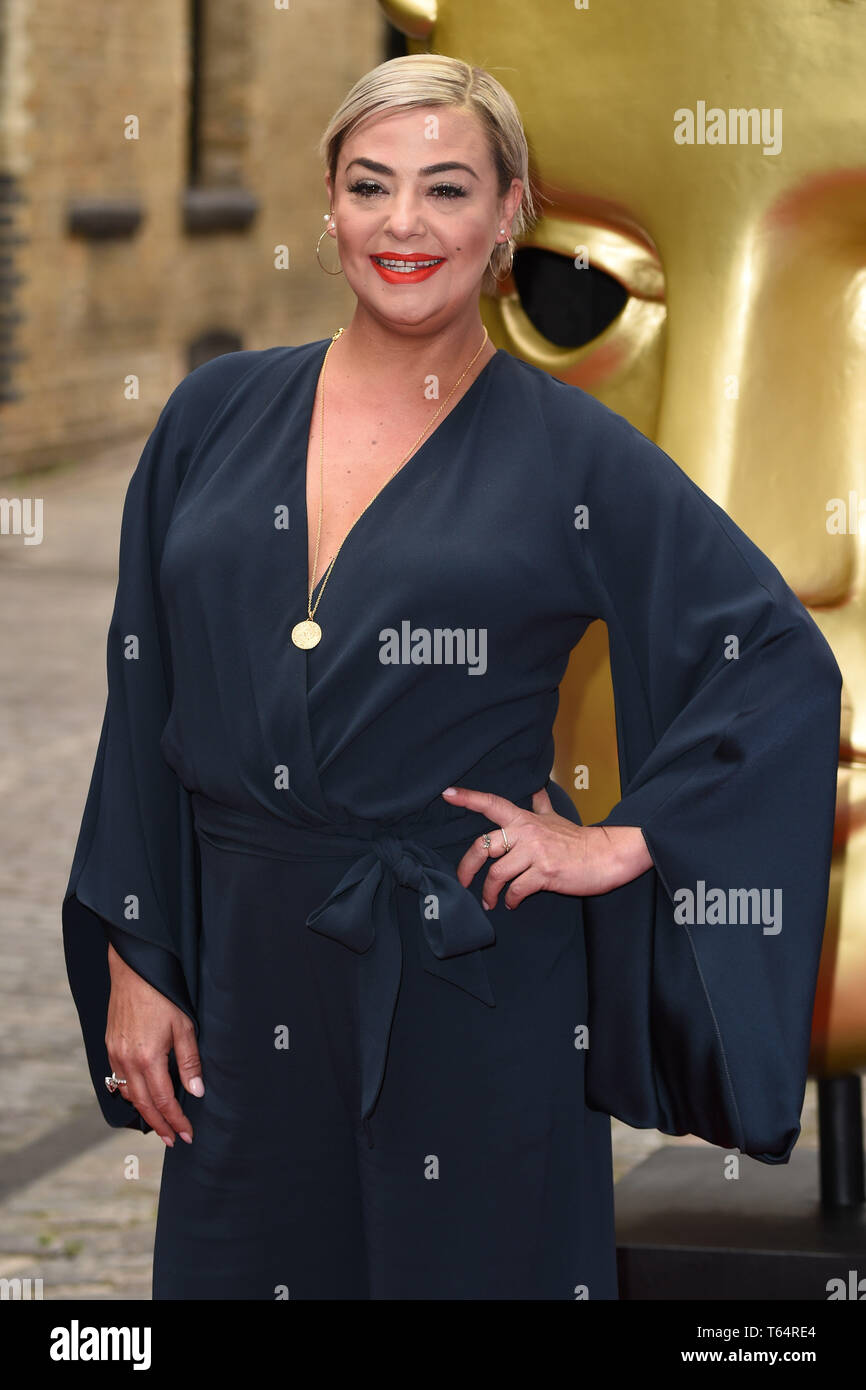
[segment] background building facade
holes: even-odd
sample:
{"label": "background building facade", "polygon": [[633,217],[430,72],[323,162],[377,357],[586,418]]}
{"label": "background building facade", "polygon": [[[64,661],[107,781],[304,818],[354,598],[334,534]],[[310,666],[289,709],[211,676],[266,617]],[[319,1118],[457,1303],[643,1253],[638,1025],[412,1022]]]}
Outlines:
{"label": "background building facade", "polygon": [[322,274],[314,249],[328,203],[316,147],[321,131],[344,93],[364,71],[406,49],[375,4],[359,5],[352,0],[149,0],[147,6],[0,0],[0,474],[7,476],[55,464],[74,465],[90,448],[146,434],[174,386],[191,367],[221,351],[309,341],[338,326],[350,303],[344,279]]}

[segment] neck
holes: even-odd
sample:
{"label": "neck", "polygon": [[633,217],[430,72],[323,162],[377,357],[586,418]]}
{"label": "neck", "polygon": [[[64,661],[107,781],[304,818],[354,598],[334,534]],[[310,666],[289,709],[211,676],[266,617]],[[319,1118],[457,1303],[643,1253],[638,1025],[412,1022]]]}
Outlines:
{"label": "neck", "polygon": [[386,388],[392,385],[396,374],[406,377],[437,375],[445,383],[454,381],[478,352],[471,375],[475,376],[496,351],[489,338],[484,343],[484,327],[476,304],[472,311],[462,319],[432,331],[424,325],[392,326],[371,317],[358,306],[351,322],[335,345],[329,361],[333,361],[339,373],[347,380],[363,381],[374,392],[378,383]]}

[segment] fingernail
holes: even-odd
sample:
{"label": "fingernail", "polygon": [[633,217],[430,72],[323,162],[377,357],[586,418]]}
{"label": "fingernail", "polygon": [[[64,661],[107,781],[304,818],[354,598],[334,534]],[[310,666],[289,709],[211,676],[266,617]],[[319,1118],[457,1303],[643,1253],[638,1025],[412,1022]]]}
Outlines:
{"label": "fingernail", "polygon": [[174,1141],[168,1137],[164,1135],[160,1135],[160,1138],[162,1138],[164,1143],[169,1147],[173,1147]]}
{"label": "fingernail", "polygon": [[190,1143],[192,1142],[192,1137],[190,1133],[186,1131],[181,1131],[180,1136],[185,1142]]}
{"label": "fingernail", "polygon": [[442,794],[447,795],[456,793],[457,788],[453,787],[447,787]]}
{"label": "fingernail", "polygon": [[189,1090],[196,1096],[201,1098],[204,1094],[204,1085],[201,1076],[196,1076],[191,1079],[189,1085]]}
{"label": "fingernail", "polygon": [[485,902],[482,899],[482,905],[485,911],[489,911],[490,909],[489,905]]}

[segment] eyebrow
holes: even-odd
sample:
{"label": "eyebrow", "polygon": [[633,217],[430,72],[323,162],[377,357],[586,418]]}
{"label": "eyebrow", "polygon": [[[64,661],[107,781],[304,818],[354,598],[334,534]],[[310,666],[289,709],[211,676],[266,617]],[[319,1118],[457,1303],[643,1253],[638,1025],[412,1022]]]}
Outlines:
{"label": "eyebrow", "polygon": [[[453,170],[464,170],[478,180],[478,176],[470,166],[457,162],[444,162],[424,167],[417,170],[420,176],[427,176]],[[373,172],[388,176],[394,176],[395,171],[386,165],[364,158],[358,158],[351,161],[346,167],[346,173],[353,164],[359,164]]]}

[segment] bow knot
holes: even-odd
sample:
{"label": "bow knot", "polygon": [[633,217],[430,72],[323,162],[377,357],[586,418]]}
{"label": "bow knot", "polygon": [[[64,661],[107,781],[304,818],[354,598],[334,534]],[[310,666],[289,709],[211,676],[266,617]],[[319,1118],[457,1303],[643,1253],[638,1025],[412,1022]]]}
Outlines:
{"label": "bow knot", "polygon": [[455,985],[487,1005],[496,1005],[482,952],[496,940],[491,921],[470,891],[459,882],[453,868],[436,850],[419,842],[379,833],[370,843],[370,849],[353,863],[324,902],[307,916],[306,926],[349,947],[358,954],[361,1067],[361,1120],[366,1123],[381,1089],[402,970],[402,946],[398,913],[393,890],[394,884],[418,891],[419,917],[419,949],[424,970]]}
{"label": "bow knot", "polygon": [[463,844],[470,824],[484,823],[474,812],[460,817],[461,825],[415,826],[414,838],[403,839],[377,824],[371,838],[370,823],[359,823],[357,835],[343,827],[299,825],[282,818],[252,814],[193,791],[196,834],[222,850],[244,852],[250,847],[297,863],[323,856],[350,861],[350,865],[324,902],[307,916],[305,925],[356,952],[360,1032],[361,1121],[370,1139],[368,1120],[381,1088],[403,966],[399,889],[418,892],[417,945],[423,970],[447,981],[490,1007],[495,1005],[483,950],[496,941],[492,922],[471,891],[459,882],[453,866],[434,846]]}
{"label": "bow knot", "polygon": [[406,852],[405,843],[398,838],[388,834],[374,836],[373,845],[382,862],[390,869],[397,883],[410,888],[419,888],[421,875],[421,867],[417,859]]}

